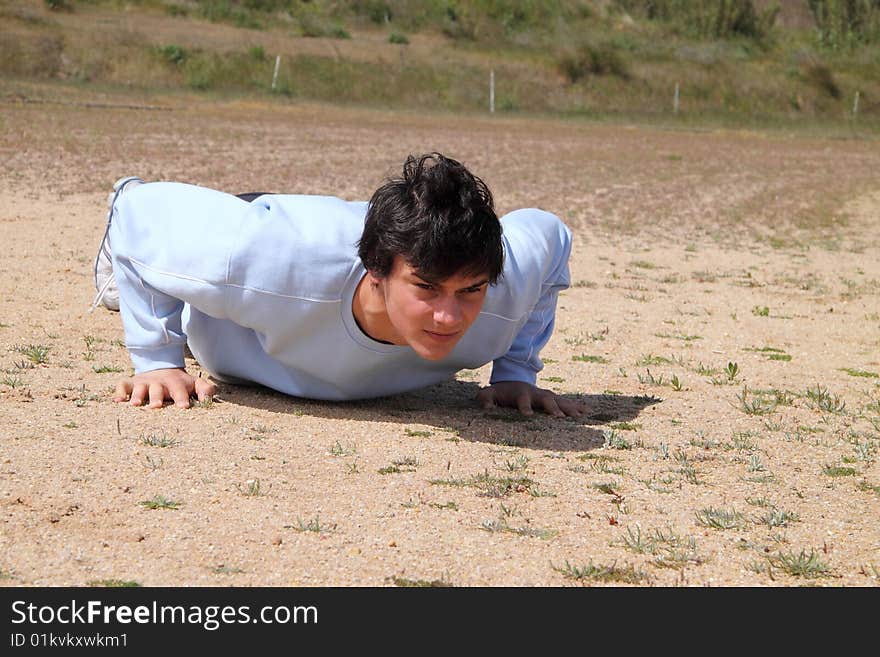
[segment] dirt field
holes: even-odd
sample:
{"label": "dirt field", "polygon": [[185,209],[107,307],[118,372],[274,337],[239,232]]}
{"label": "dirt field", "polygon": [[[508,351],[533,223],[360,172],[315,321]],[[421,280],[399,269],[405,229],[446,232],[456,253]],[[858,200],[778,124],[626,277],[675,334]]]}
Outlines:
{"label": "dirt field", "polygon": [[[59,88],[0,85],[0,534],[0,583],[15,586],[134,582],[146,585],[398,585],[433,582],[455,585],[877,585],[880,574],[880,241],[880,150],[876,141],[787,134],[672,130],[620,125],[386,113],[308,105],[275,105],[174,98],[95,97]],[[395,398],[348,404],[315,403],[259,389],[222,385],[214,405],[152,411],[109,401],[114,382],[131,370],[117,313],[86,311],[94,295],[91,267],[103,227],[106,194],[112,181],[125,174],[186,181],[234,191],[275,190],[363,199],[412,152],[439,150],[466,162],[494,190],[501,213],[532,204],[559,214],[577,235],[571,263],[573,288],[563,293],[540,384],[586,400],[591,410],[587,421],[519,417],[514,411],[481,412],[471,400],[490,368],[465,373],[442,386]]]}

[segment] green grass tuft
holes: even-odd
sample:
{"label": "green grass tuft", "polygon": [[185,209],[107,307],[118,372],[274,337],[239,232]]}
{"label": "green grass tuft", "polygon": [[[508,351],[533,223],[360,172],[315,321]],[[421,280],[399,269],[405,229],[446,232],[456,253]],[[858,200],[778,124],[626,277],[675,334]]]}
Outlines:
{"label": "green grass tuft", "polygon": [[861,480],[858,485],[858,489],[862,491],[867,491],[872,492],[876,495],[880,496],[880,486],[870,484],[867,480]]}
{"label": "green grass tuft", "polygon": [[444,579],[431,580],[415,579],[399,577],[393,577],[391,581],[398,587],[411,588],[437,588],[452,587],[455,586]]}
{"label": "green grass tuft", "polygon": [[658,567],[665,568],[681,569],[689,565],[698,565],[704,562],[704,558],[698,554],[694,537],[677,535],[671,528],[665,532],[658,529],[643,533],[640,526],[636,525],[634,529],[631,527],[627,528],[627,533],[622,540],[624,546],[636,553],[649,555],[653,556],[653,564]]}
{"label": "green grass tuft", "polygon": [[124,368],[118,366],[106,365],[100,366],[92,366],[93,371],[98,374],[107,373],[120,373],[124,371]]}
{"label": "green grass tuft", "polygon": [[876,378],[880,377],[880,374],[871,371],[861,370],[853,368],[840,368],[841,370],[854,377],[872,378]]}
{"label": "green grass tuft", "polygon": [[538,538],[544,540],[548,540],[554,537],[559,533],[555,530],[545,529],[526,526],[516,527],[510,526],[505,518],[495,520],[488,520],[481,523],[480,528],[491,533],[509,533],[530,538]]}
{"label": "green grass tuft", "polygon": [[567,561],[560,567],[551,565],[552,569],[567,578],[581,582],[607,582],[631,584],[638,584],[648,580],[648,575],[644,571],[638,570],[633,566],[618,567],[615,562],[609,566],[594,564],[591,560],[588,565],[576,566]]}
{"label": "green grass tuft", "polygon": [[121,588],[133,588],[142,587],[142,584],[136,581],[132,580],[108,579],[101,580],[95,580],[87,582],[87,586],[94,587]]}
{"label": "green grass tuft", "polygon": [[640,357],[635,363],[636,366],[670,365],[675,364],[672,359],[651,354],[647,354]]}
{"label": "green grass tuft", "polygon": [[460,487],[471,487],[479,489],[479,495],[486,497],[505,497],[517,492],[526,492],[533,496],[545,496],[546,494],[539,490],[537,482],[523,475],[517,476],[498,477],[491,475],[487,470],[482,473],[465,478],[438,479],[430,480],[430,484],[434,485]]}
{"label": "green grass tuft", "polygon": [[855,468],[847,466],[839,466],[826,464],[823,469],[823,474],[830,477],[837,477],[854,476],[858,474],[858,472]]}
{"label": "green grass tuft", "polygon": [[696,520],[699,525],[715,529],[725,530],[730,529],[740,529],[746,526],[746,518],[734,509],[729,509],[731,510],[709,507],[696,512]]}
{"label": "green grass tuft", "polygon": [[794,522],[798,522],[800,519],[796,513],[790,512],[773,507],[757,518],[757,522],[764,524],[771,528],[781,527],[785,527]]}
{"label": "green grass tuft", "polygon": [[759,391],[751,390],[746,386],[744,386],[742,392],[735,397],[739,400],[738,408],[749,415],[754,415],[758,416],[767,415],[775,412],[778,405],[778,401],[776,397],[763,394]]}
{"label": "green grass tuft", "polygon": [[604,442],[603,447],[610,449],[625,450],[629,450],[642,444],[638,441],[630,441],[618,434],[617,431],[612,429],[611,431],[603,430]]}
{"label": "green grass tuft", "polygon": [[16,345],[13,349],[14,351],[23,355],[34,364],[44,364],[48,362],[48,355],[50,350],[50,346],[29,344],[27,345]]}
{"label": "green grass tuft", "polygon": [[161,436],[154,434],[141,435],[139,442],[146,446],[153,447],[166,448],[173,447],[178,444],[177,438],[165,436],[164,431]]}
{"label": "green grass tuft", "polygon": [[152,498],[153,499],[141,501],[140,504],[141,505],[148,509],[161,509],[178,510],[180,503],[167,498],[162,495],[157,495]]}
{"label": "green grass tuft", "polygon": [[299,517],[297,519],[297,525],[285,525],[285,529],[292,529],[301,533],[316,533],[318,534],[329,533],[337,529],[335,524],[329,526],[321,523],[319,516],[315,516],[313,519],[306,521]]}
{"label": "green grass tuft", "polygon": [[791,551],[784,553],[780,553],[768,559],[770,564],[793,576],[810,578],[827,577],[830,573],[830,569],[828,565],[822,561],[819,554],[811,549],[809,555],[803,549],[798,553]]}
{"label": "green grass tuft", "polygon": [[581,362],[589,362],[594,363],[607,364],[609,360],[601,356],[582,354],[578,355],[572,356],[572,361]]}
{"label": "green grass tuft", "polygon": [[702,336],[694,334],[677,334],[659,333],[655,333],[655,336],[658,337],[668,339],[675,339],[684,341],[689,342],[702,339]]}
{"label": "green grass tuft", "polygon": [[807,389],[804,394],[810,404],[814,409],[835,414],[843,414],[845,410],[846,405],[844,401],[840,400],[838,396],[831,393],[826,389],[818,384],[816,384],[815,388]]}
{"label": "green grass tuft", "polygon": [[619,482],[613,481],[609,482],[593,483],[592,487],[598,490],[603,493],[613,495],[618,495],[617,490],[619,487]]}

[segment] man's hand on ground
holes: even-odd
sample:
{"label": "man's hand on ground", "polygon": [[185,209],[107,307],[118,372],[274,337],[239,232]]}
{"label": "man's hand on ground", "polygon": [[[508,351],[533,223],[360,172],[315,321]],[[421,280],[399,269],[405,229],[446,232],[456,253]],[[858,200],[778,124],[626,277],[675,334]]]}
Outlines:
{"label": "man's hand on ground", "polygon": [[149,400],[148,408],[161,408],[166,400],[172,400],[179,408],[189,408],[191,396],[196,396],[199,401],[205,401],[216,393],[216,385],[204,379],[192,377],[184,369],[160,369],[142,373],[122,380],[116,385],[113,401],[122,402],[129,400],[132,405],[139,406]]}
{"label": "man's hand on ground", "polygon": [[586,410],[585,405],[581,403],[561,397],[550,391],[523,382],[511,381],[501,381],[480,390],[475,399],[486,409],[490,409],[496,406],[515,407],[524,415],[532,415],[536,407],[551,415],[559,417],[581,417]]}

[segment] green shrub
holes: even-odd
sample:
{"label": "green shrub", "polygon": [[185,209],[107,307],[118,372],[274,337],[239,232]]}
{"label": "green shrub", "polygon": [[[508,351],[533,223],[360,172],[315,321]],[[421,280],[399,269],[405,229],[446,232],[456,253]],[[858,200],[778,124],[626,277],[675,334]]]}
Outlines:
{"label": "green shrub", "polygon": [[302,36],[315,38],[322,37],[328,37],[342,39],[351,39],[350,35],[344,27],[336,23],[332,22],[324,16],[314,12],[302,12],[298,20]]}
{"label": "green shrub", "polygon": [[[246,51],[221,53],[203,52],[194,52],[189,54],[182,67],[184,82],[189,88],[199,90],[244,92],[249,91],[270,91],[273,70],[265,64],[265,59],[259,59],[254,55],[255,47]],[[288,90],[289,84],[289,58],[285,58],[277,82],[275,92],[290,96],[293,92]]]}
{"label": "green shrub", "polygon": [[515,111],[517,108],[516,102],[514,98],[510,96],[501,96],[498,101],[497,105],[499,111]]}
{"label": "green shrub", "polygon": [[168,15],[173,16],[178,16],[185,17],[189,15],[189,12],[187,8],[176,4],[165,5],[165,10]]}
{"label": "green shrub", "polygon": [[266,54],[264,49],[261,45],[257,45],[250,48],[248,52],[250,57],[255,60],[261,62],[266,60]]}
{"label": "green shrub", "polygon": [[0,78],[6,75],[42,78],[50,78],[58,76],[62,68],[62,56],[64,52],[64,41],[60,35],[45,35],[41,34],[21,35],[13,33],[8,35],[4,33],[0,41]]}
{"label": "green shrub", "polygon": [[188,52],[183,48],[174,44],[167,44],[169,45],[157,46],[155,48],[156,54],[167,63],[177,66],[183,65],[189,56]]}
{"label": "green shrub", "polygon": [[557,60],[558,67],[571,83],[575,83],[589,75],[612,75],[628,80],[630,76],[626,62],[615,47],[609,44],[594,45],[586,43],[573,52],[567,52],[559,56]]}
{"label": "green shrub", "polygon": [[389,42],[395,44],[402,44],[404,45],[409,44],[409,40],[407,36],[401,33],[396,32],[392,32],[389,37]]}
{"label": "green shrub", "polygon": [[44,0],[44,3],[49,10],[54,11],[73,11],[73,7],[72,3],[68,0]]}
{"label": "green shrub", "polygon": [[684,33],[699,38],[722,38],[743,37],[760,41],[770,36],[780,9],[775,2],[762,11],[756,9],[754,0],[702,0],[698,2],[691,0],[617,0],[617,4],[632,15],[650,20],[665,22],[674,26]]}
{"label": "green shrub", "polygon": [[432,15],[434,25],[440,20],[444,34],[456,40],[468,40],[491,43],[520,42],[524,38],[530,41],[552,39],[555,30],[560,26],[592,16],[591,4],[569,0],[475,0],[443,3],[435,1],[429,4],[444,6],[445,12],[439,15],[435,11]]}
{"label": "green shrub", "polygon": [[241,4],[243,4],[247,9],[265,12],[267,13],[277,11],[286,7],[291,4],[288,0],[242,0]]}
{"label": "green shrub", "polygon": [[348,4],[352,12],[356,15],[365,16],[373,23],[380,24],[391,20],[392,16],[392,12],[389,3],[382,0],[354,0]]}
{"label": "green shrub", "polygon": [[271,76],[266,72],[265,67],[248,53],[227,53],[223,54],[207,53],[198,53],[187,58],[183,67],[185,82],[190,88],[198,90],[241,90],[267,88],[271,82]]}
{"label": "green shrub", "polygon": [[257,0],[253,1],[239,2],[232,0],[198,0],[199,13],[208,20],[215,22],[230,22],[239,27],[255,29],[263,29],[264,25],[259,14],[266,11],[262,6],[276,3],[262,3]]}
{"label": "green shrub", "polygon": [[187,86],[194,89],[201,90],[207,90],[214,86],[217,77],[215,57],[199,57],[188,60],[185,69],[185,78]]}
{"label": "green shrub", "polygon": [[876,0],[807,0],[816,23],[816,32],[818,40],[823,46],[835,49],[847,47],[851,48],[861,44],[880,42],[880,3]]}
{"label": "green shrub", "polygon": [[829,67],[820,63],[814,63],[807,66],[804,73],[804,77],[806,81],[815,87],[821,92],[835,99],[841,98],[842,94],[841,90],[834,78],[833,74]]}

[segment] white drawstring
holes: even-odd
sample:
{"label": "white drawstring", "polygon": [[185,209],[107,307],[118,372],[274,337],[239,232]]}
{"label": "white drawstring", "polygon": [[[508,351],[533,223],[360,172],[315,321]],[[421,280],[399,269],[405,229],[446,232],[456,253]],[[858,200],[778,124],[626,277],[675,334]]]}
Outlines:
{"label": "white drawstring", "polygon": [[98,292],[93,302],[88,310],[88,314],[89,313],[93,312],[101,302],[104,296],[109,288],[115,281],[115,274],[111,273],[109,277],[108,277],[103,285]]}
{"label": "white drawstring", "polygon": [[[143,180],[136,176],[132,176],[118,181],[114,187],[114,191],[108,199],[109,212],[108,210],[106,227],[95,261],[93,269],[94,280],[97,282],[97,276],[100,259],[102,253],[107,257],[108,261],[112,261],[107,244],[109,233],[116,201],[125,188],[132,182],[137,181],[143,184]],[[107,292],[115,281],[115,276],[111,269],[110,274],[99,290],[93,302],[87,312],[92,313],[102,301]]]}

